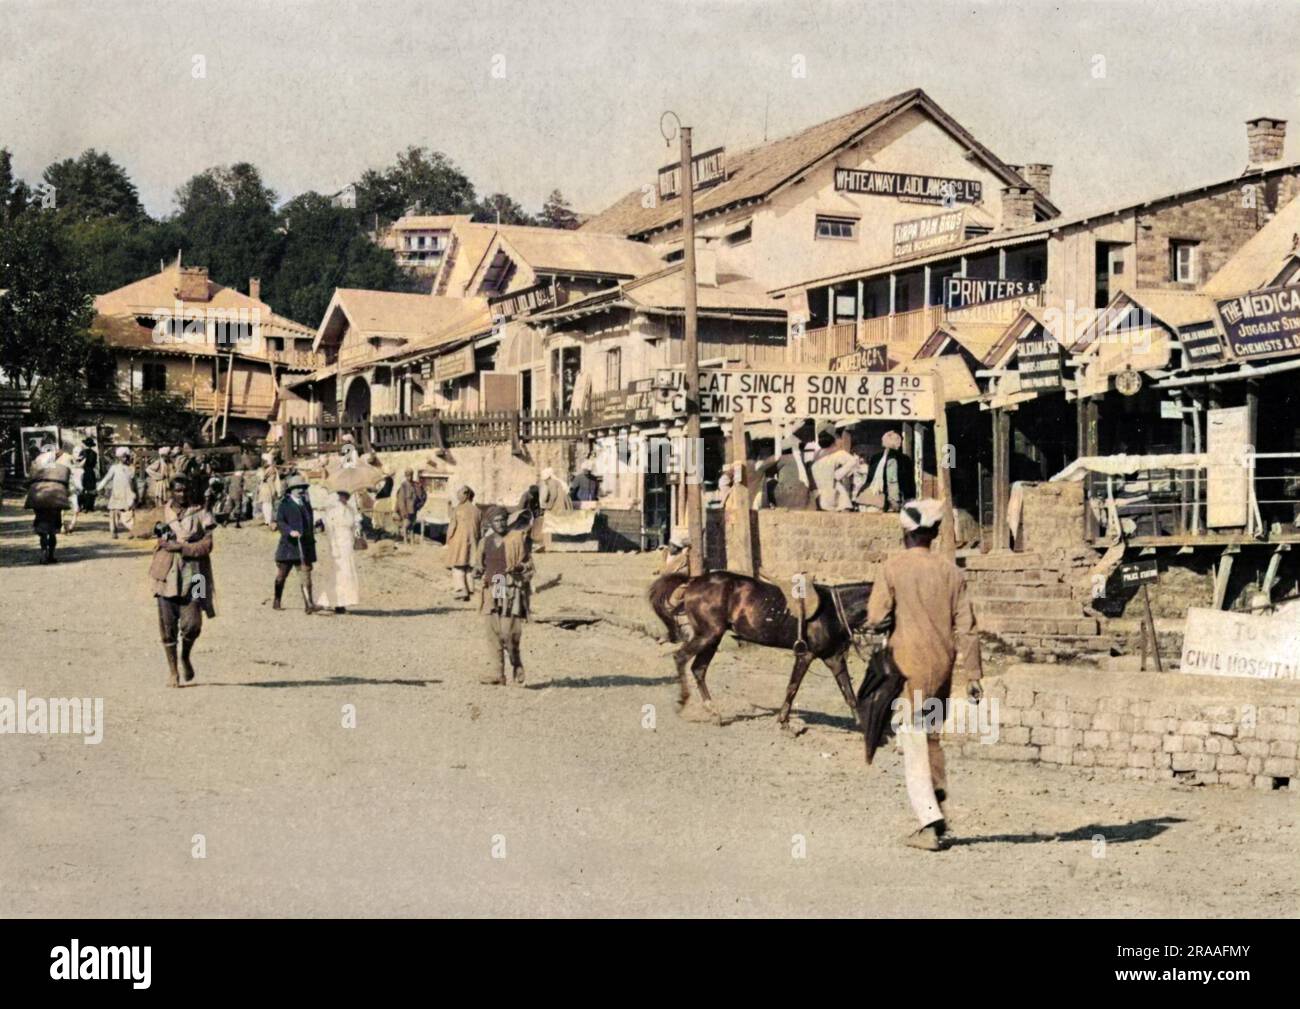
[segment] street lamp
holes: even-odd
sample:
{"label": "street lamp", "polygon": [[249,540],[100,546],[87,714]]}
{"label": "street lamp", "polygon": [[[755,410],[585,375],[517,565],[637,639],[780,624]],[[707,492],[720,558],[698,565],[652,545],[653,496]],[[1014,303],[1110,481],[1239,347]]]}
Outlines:
{"label": "street lamp", "polygon": [[[687,472],[686,501],[689,542],[689,572],[692,577],[704,574],[704,545],[703,506],[700,482],[702,478],[703,458],[700,442],[699,360],[692,161],[692,132],[673,111],[667,111],[661,116],[660,129],[669,147],[675,134],[680,140],[680,186],[682,205],[683,238],[684,326],[684,388],[686,408],[686,458],[693,452],[696,465],[694,478]],[[672,122],[665,125],[670,116]]]}

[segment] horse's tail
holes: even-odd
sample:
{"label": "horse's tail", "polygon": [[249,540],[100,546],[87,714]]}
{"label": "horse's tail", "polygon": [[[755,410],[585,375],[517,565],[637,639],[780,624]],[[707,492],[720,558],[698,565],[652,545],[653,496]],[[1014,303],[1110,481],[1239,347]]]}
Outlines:
{"label": "horse's tail", "polygon": [[679,588],[683,587],[690,576],[684,573],[671,573],[659,576],[651,585],[648,591],[648,599],[654,611],[664,625],[670,642],[678,644],[681,640],[676,616],[681,611],[681,602],[674,605],[672,598]]}

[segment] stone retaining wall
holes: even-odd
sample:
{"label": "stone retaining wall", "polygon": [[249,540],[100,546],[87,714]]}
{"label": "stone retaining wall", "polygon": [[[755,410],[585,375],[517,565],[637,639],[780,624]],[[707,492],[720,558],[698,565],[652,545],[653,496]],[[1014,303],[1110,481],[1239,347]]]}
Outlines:
{"label": "stone retaining wall", "polygon": [[1282,791],[1300,796],[1300,684],[1287,681],[1261,681],[1164,673],[1114,673],[1076,667],[1021,666],[986,681],[986,703],[998,701],[998,742],[978,743],[967,736],[953,742],[964,756],[986,759],[1034,762],[1064,766],[1114,769],[1127,778]]}
{"label": "stone retaining wall", "polygon": [[757,556],[764,575],[776,579],[802,571],[815,575],[820,580],[836,582],[872,580],[888,554],[902,550],[902,532],[897,514],[856,512],[826,512],[778,509],[763,509],[756,513],[755,534]]}

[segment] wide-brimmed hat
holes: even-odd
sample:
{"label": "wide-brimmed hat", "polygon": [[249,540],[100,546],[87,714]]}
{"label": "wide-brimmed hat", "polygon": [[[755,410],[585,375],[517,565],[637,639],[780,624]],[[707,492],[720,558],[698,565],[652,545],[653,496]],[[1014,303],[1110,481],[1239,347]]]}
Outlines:
{"label": "wide-brimmed hat", "polygon": [[307,480],[300,474],[295,473],[287,477],[283,485],[284,491],[289,491],[298,488],[306,488],[309,486]]}
{"label": "wide-brimmed hat", "polygon": [[510,513],[504,507],[498,506],[494,506],[486,510],[483,521],[491,523],[498,515],[506,519],[508,523],[510,520]]}

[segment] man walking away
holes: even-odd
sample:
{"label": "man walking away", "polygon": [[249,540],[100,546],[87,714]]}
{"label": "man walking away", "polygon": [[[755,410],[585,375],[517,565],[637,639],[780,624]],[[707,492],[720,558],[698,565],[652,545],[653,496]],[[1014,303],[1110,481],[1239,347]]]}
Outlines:
{"label": "man walking away", "polygon": [[41,552],[40,564],[54,564],[58,533],[62,530],[62,510],[69,505],[69,488],[71,481],[71,472],[68,467],[58,464],[55,445],[50,441],[43,445],[31,464],[26,507],[34,512],[33,530],[38,534]]}
{"label": "man walking away", "polygon": [[[164,521],[156,527],[159,533],[150,569],[158,609],[160,633],[169,669],[168,687],[179,687],[181,671],[186,684],[194,679],[195,671],[191,662],[191,651],[201,632],[204,613],[215,618],[214,587],[210,556],[213,546],[212,531],[216,522],[208,510],[193,502],[189,480],[176,476],[171,482],[171,498],[164,508]],[[179,667],[177,651],[178,639],[180,648]]]}
{"label": "man walking away", "polygon": [[130,528],[125,516],[135,507],[136,495],[130,450],[120,446],[116,451],[116,459],[96,488],[98,493],[108,493],[109,524],[113,539],[118,538],[119,528]]}
{"label": "man walking away", "polygon": [[902,749],[907,794],[921,827],[906,839],[907,845],[931,851],[941,850],[941,838],[947,828],[942,804],[946,798],[946,776],[939,734],[943,722],[942,711],[948,701],[954,664],[961,659],[970,677],[970,697],[977,701],[981,695],[981,660],[972,607],[966,593],[963,574],[950,558],[930,551],[943,516],[942,502],[927,499],[905,503],[900,513],[906,550],[887,559],[869,597],[867,618],[870,629],[882,631],[892,625],[889,643],[895,662],[905,681],[896,709],[901,720],[898,736]]}
{"label": "man walking away", "polygon": [[294,474],[284,481],[285,496],[281,500],[274,519],[280,536],[275,556],[277,572],[274,585],[274,610],[282,609],[282,596],[285,583],[291,570],[298,568],[305,609],[308,615],[314,612],[311,578],[312,567],[316,562],[315,519],[308,495],[308,483],[300,474]]}
{"label": "man walking away", "polygon": [[534,568],[529,552],[528,527],[510,530],[510,517],[503,508],[497,507],[489,515],[490,528],[480,543],[475,562],[475,573],[482,583],[480,611],[485,616],[485,629],[492,658],[481,683],[503,685],[507,683],[504,668],[504,656],[509,655],[515,684],[523,684],[525,677],[520,651],[522,629],[529,613],[530,586]]}

